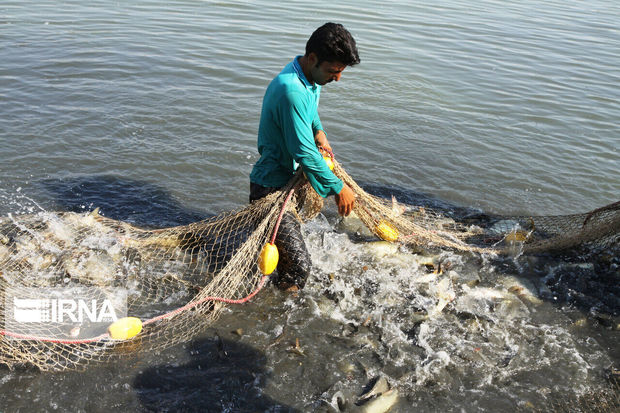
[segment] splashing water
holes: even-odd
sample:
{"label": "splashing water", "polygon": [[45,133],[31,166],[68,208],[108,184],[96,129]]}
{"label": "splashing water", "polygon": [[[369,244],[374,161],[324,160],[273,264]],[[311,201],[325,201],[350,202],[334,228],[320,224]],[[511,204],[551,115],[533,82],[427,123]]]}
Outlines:
{"label": "splashing water", "polygon": [[[607,343],[598,341],[589,336],[591,329],[577,310],[565,305],[558,305],[543,277],[533,277],[523,269],[529,266],[527,257],[517,257],[506,263],[494,256],[478,256],[445,252],[432,256],[415,254],[405,248],[379,241],[354,243],[346,233],[336,232],[323,215],[304,227],[317,273],[299,296],[287,298],[283,305],[271,309],[271,313],[286,312],[286,319],[274,334],[279,335],[288,328],[306,345],[304,364],[317,365],[307,357],[313,353],[337,372],[326,373],[326,367],[318,368],[316,374],[332,376],[324,385],[323,399],[328,400],[339,391],[353,400],[367,380],[380,375],[385,376],[404,394],[396,411],[408,411],[412,406],[429,408],[437,397],[457,408],[476,406],[482,411],[498,411],[497,399],[505,400],[507,410],[519,408],[543,408],[553,401],[567,398],[573,400],[596,391],[609,392],[609,384],[604,377],[604,370],[617,361],[607,350]],[[278,359],[273,366],[275,374],[291,368],[286,362]],[[305,403],[315,406],[317,401],[309,395]],[[609,338],[612,342],[618,333],[612,331]],[[278,394],[287,391],[277,387]],[[548,265],[569,265],[556,262]]]}

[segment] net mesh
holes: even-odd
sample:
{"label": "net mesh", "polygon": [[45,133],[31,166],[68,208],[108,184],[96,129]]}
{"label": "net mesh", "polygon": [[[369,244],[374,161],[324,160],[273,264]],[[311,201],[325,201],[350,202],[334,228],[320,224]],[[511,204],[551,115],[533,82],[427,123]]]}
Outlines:
{"label": "net mesh", "polygon": [[[299,174],[285,188],[243,208],[188,225],[161,229],[144,229],[101,216],[95,211],[88,214],[43,212],[32,215],[8,216],[0,219],[0,317],[5,321],[0,337],[0,362],[11,367],[18,365],[35,366],[42,370],[82,369],[90,364],[161,349],[190,340],[203,331],[217,318],[224,305],[245,302],[259,291],[266,279],[257,265],[261,249],[270,239],[281,211],[293,212],[302,220],[312,219],[322,210],[323,200]],[[618,247],[620,236],[620,202],[582,214],[558,216],[485,216],[456,219],[449,213],[427,207],[401,204],[366,193],[336,161],[334,172],[355,191],[356,197],[355,214],[377,237],[421,249],[440,248],[494,254],[535,253],[587,245],[594,250]],[[142,320],[142,331],[134,337],[124,340],[112,339],[105,328],[89,329],[72,323],[8,323],[9,317],[15,317],[14,298],[30,297],[33,292],[62,287],[65,291],[84,286],[94,299],[117,289],[126,291],[126,314]],[[296,196],[285,202],[292,189]]]}

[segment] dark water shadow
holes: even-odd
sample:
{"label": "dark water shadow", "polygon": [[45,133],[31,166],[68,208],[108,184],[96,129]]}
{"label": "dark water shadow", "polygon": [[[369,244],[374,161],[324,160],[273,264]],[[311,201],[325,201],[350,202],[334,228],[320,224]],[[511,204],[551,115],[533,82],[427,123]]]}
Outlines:
{"label": "dark water shadow", "polygon": [[298,411],[264,395],[262,391],[269,374],[265,366],[264,354],[236,340],[222,340],[211,331],[207,331],[201,339],[171,347],[158,353],[141,354],[106,363],[87,366],[83,371],[69,371],[43,372],[27,366],[18,366],[11,370],[4,365],[0,366],[0,402],[2,411],[20,411],[105,412],[116,411],[139,412],[263,412],[294,412]]}
{"label": "dark water shadow", "polygon": [[450,216],[461,217],[478,216],[476,215],[492,217],[490,215],[483,214],[481,210],[477,208],[468,207],[449,202],[426,193],[411,190],[396,186],[379,185],[365,182],[361,182],[360,185],[364,190],[373,195],[388,199],[394,196],[399,203],[436,209]]}
{"label": "dark water shadow", "polygon": [[[541,279],[548,289],[541,297],[560,305],[568,306],[579,310],[593,319],[603,327],[615,330],[620,320],[620,256],[617,251],[604,251],[594,255],[585,247],[577,247],[571,249],[554,253],[520,257],[515,260],[515,265],[519,272],[525,276]],[[508,267],[510,262],[505,262],[501,264]]]}
{"label": "dark water shadow", "polygon": [[205,338],[190,342],[185,346],[191,361],[180,365],[173,363],[163,364],[145,369],[135,377],[132,386],[137,395],[144,410],[151,412],[186,411],[215,412],[227,411],[240,413],[265,411],[274,412],[296,412],[296,410],[273,400],[261,392],[269,375],[265,368],[265,355],[254,349],[236,340],[223,339],[216,333],[212,333],[212,339]]}
{"label": "dark water shadow", "polygon": [[47,209],[60,211],[81,212],[91,211],[98,207],[101,215],[114,219],[128,222],[137,226],[156,228],[183,225],[214,216],[212,213],[188,208],[182,205],[163,188],[148,182],[120,177],[113,175],[91,175],[65,178],[45,179],[34,184],[40,195],[41,201]]}

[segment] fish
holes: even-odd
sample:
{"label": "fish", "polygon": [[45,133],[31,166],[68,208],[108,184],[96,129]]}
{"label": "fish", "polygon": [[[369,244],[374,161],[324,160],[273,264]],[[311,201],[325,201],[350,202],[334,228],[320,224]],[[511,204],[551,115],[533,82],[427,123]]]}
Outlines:
{"label": "fish", "polygon": [[519,222],[512,220],[501,220],[495,223],[489,230],[489,233],[502,237],[503,241],[509,244],[520,243],[524,243],[528,241],[536,229],[533,219],[531,217],[530,220],[527,224],[530,228],[523,228]]}
{"label": "fish", "polygon": [[84,281],[89,285],[109,285],[120,274],[124,274],[138,261],[161,260],[162,248],[176,253],[173,257],[182,261],[187,259],[179,249],[187,246],[188,238],[178,234],[167,235],[165,231],[139,229],[130,224],[101,216],[98,208],[89,213],[59,212],[43,212],[31,215],[10,216],[5,220],[0,219],[0,259],[6,279],[32,286],[44,286],[55,285],[64,280]]}
{"label": "fish", "polygon": [[437,303],[435,307],[429,311],[429,316],[432,316],[441,313],[447,304],[455,300],[456,294],[449,278],[443,278],[435,284],[431,284],[429,287],[429,292],[437,298]]}
{"label": "fish", "polygon": [[296,354],[300,356],[305,356],[305,354],[302,349],[300,345],[299,338],[296,338],[295,345],[291,346],[288,350],[288,352],[290,352]]}
{"label": "fish", "polygon": [[492,227],[487,230],[491,233],[498,235],[502,235],[508,233],[512,231],[520,230],[521,228],[519,222],[512,220],[500,220],[495,222]]}
{"label": "fish", "polygon": [[472,288],[463,284],[462,289],[464,294],[458,297],[455,302],[455,310],[460,313],[469,314],[494,321],[501,319],[508,319],[526,316],[529,312],[527,306],[513,294],[505,290],[486,287],[476,287]]}
{"label": "fish", "polygon": [[96,285],[107,285],[114,281],[116,271],[116,267],[114,261],[108,254],[96,251],[80,248],[67,256],[63,263],[67,274],[73,279],[83,280]]}
{"label": "fish", "polygon": [[346,360],[340,360],[337,364],[338,370],[343,373],[347,375],[349,375],[354,372],[357,368],[355,364],[345,359]]}
{"label": "fish", "polygon": [[216,331],[215,333],[216,343],[217,347],[218,355],[220,359],[224,359],[228,357],[228,353],[226,350],[223,339],[221,337]]}
{"label": "fish", "polygon": [[384,376],[380,376],[369,383],[371,387],[361,395],[354,404],[349,401],[340,390],[335,393],[330,400],[321,399],[323,406],[323,410],[332,413],[386,413],[397,403],[399,395],[395,388],[390,388],[388,381]]}
{"label": "fish", "polygon": [[515,277],[507,277],[503,279],[502,278],[501,283],[508,292],[512,293],[521,299],[523,302],[538,305],[542,304],[543,301],[540,299],[537,293],[537,289],[532,284],[527,281],[523,279],[519,279]]}
{"label": "fish", "polygon": [[367,238],[375,238],[374,234],[359,217],[353,210],[349,215],[340,219],[337,224],[336,227],[337,230],[346,232],[354,234],[360,237]]}
{"label": "fish", "polygon": [[425,312],[417,311],[412,314],[410,319],[413,325],[417,325],[422,323],[428,320],[429,319],[429,315]]}
{"label": "fish", "polygon": [[399,205],[395,197],[392,195],[391,199],[392,203],[391,214],[392,212],[392,217],[397,217],[405,213],[407,209],[404,205]]}
{"label": "fish", "polygon": [[384,376],[380,376],[375,379],[371,386],[369,390],[365,392],[359,397],[358,402],[360,401],[367,400],[371,398],[379,395],[386,392],[390,389],[389,384],[387,380]]}
{"label": "fish", "polygon": [[530,231],[517,230],[513,230],[504,237],[504,241],[507,242],[524,242],[528,240],[532,232]]}
{"label": "fish", "polygon": [[394,388],[383,393],[360,406],[356,406],[350,411],[353,413],[383,413],[387,412],[397,403],[398,399],[398,391]]}
{"label": "fish", "polygon": [[368,253],[378,258],[382,258],[389,255],[395,255],[399,253],[399,246],[398,244],[386,241],[375,241],[373,242],[368,242],[363,245],[363,249]]}
{"label": "fish", "polygon": [[341,390],[337,392],[332,396],[331,400],[321,399],[322,406],[316,412],[325,413],[339,413],[347,411],[349,406],[347,401]]}
{"label": "fish", "polygon": [[[370,255],[379,260],[384,264],[393,264],[403,266],[417,265],[417,267],[434,273],[434,275],[441,274],[442,272],[441,260],[439,255],[431,255],[420,253],[415,253],[402,246],[397,243],[385,241],[371,241],[363,244],[362,248],[365,254]],[[435,277],[431,277],[433,280]]]}

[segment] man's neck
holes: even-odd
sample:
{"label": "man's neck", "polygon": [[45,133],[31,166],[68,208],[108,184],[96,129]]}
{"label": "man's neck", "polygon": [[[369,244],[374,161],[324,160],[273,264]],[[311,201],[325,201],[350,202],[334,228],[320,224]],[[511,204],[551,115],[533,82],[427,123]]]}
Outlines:
{"label": "man's neck", "polygon": [[299,57],[299,64],[307,80],[314,86],[314,82],[312,78],[311,71],[311,65],[306,55]]}

